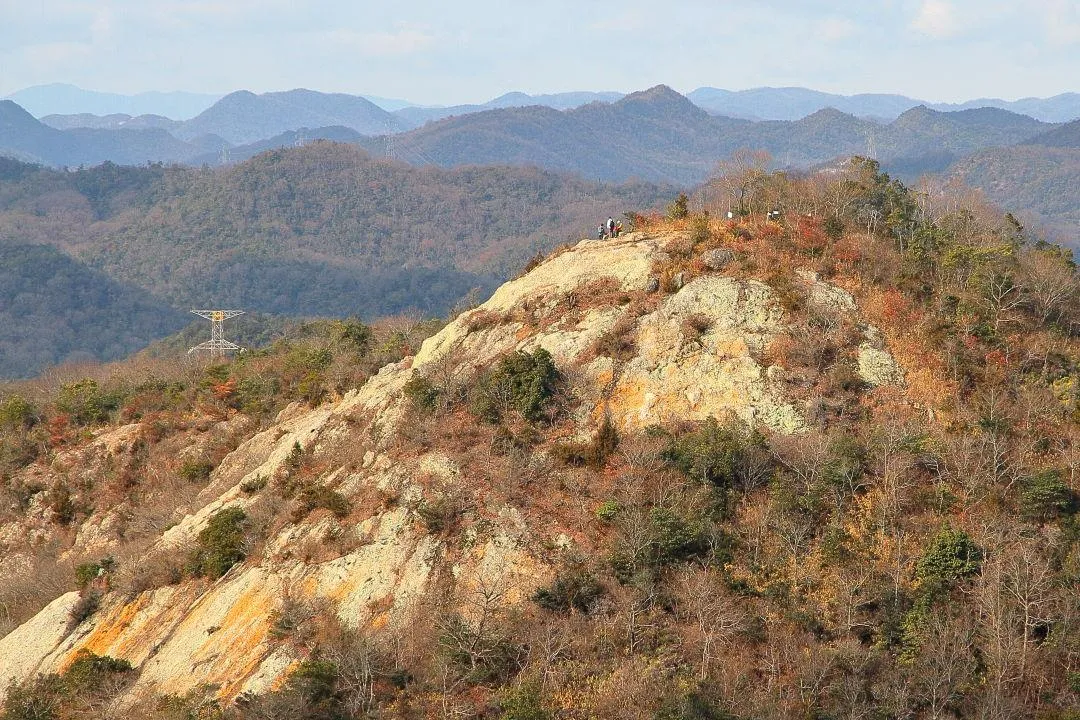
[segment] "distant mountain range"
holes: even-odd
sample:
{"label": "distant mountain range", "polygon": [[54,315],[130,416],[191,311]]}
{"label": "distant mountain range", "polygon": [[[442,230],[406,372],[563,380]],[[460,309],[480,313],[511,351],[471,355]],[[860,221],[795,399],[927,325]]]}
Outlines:
{"label": "distant mountain range", "polygon": [[1026,115],[1045,122],[1063,122],[1080,118],[1080,93],[1067,93],[1047,98],[1028,98],[1012,101],[990,98],[972,100],[961,103],[935,103],[895,94],[872,94],[838,95],[797,87],[775,88],[760,88],[738,91],[732,91],[703,86],[687,94],[691,101],[713,114],[756,120],[796,120],[825,108],[833,108],[855,116],[891,121],[913,107],[922,106],[945,112],[991,107]]}
{"label": "distant mountain range", "polygon": [[430,122],[453,116],[466,115],[493,109],[535,106],[543,106],[558,110],[573,109],[594,102],[612,103],[624,97],[623,93],[611,92],[572,92],[553,94],[531,95],[519,92],[510,92],[483,104],[427,107],[414,106],[397,109],[393,113],[410,127],[415,128]]}
{"label": "distant mountain range", "polygon": [[86,90],[70,84],[58,83],[29,87],[2,98],[14,101],[35,116],[79,114],[83,113],[98,115],[122,114],[133,115],[155,114],[178,120],[188,119],[200,113],[222,97],[222,95],[180,92],[149,92],[127,95]]}
{"label": "distant mountain range", "polygon": [[[39,120],[12,101],[0,101],[0,154],[46,165],[76,167],[105,162],[134,165],[157,162],[209,165],[240,162],[267,150],[323,139],[358,145],[374,155],[392,156],[415,165],[533,165],[597,180],[622,181],[631,178],[689,186],[704,180],[719,162],[741,148],[767,150],[778,168],[807,168],[856,153],[878,158],[889,172],[909,181],[925,173],[957,172],[980,187],[992,185],[983,168],[1029,160],[1048,169],[1048,149],[1076,147],[1080,124],[1057,125],[999,107],[960,108],[970,104],[930,107],[898,95],[837,96],[796,88],[732,92],[702,87],[685,97],[665,86],[630,94],[582,92],[535,96],[512,92],[482,105],[439,108],[406,107],[391,112],[360,96],[298,90],[258,95],[244,91],[226,95],[189,120],[174,120],[159,114],[49,115]],[[1079,107],[1080,96],[1067,94],[1044,100],[984,101],[1028,109],[1045,117],[1066,117]],[[1019,203],[988,190],[990,195],[1007,206],[1026,209],[1051,225],[1072,227],[1070,213],[1035,199]],[[755,113],[768,118],[785,115],[796,119],[756,120],[730,116]],[[962,161],[976,153],[981,160],[973,166]],[[1053,154],[1060,163],[1070,153]]]}
{"label": "distant mountain range", "polygon": [[540,106],[496,110],[444,119],[394,137],[394,154],[416,164],[528,164],[574,172],[593,179],[618,180],[634,177],[690,185],[705,179],[719,161],[741,148],[765,149],[778,167],[807,167],[852,154],[870,154],[907,176],[942,170],[961,156],[984,148],[1021,143],[1055,127],[1019,114],[992,108],[945,113],[921,106],[909,110],[886,125],[827,108],[795,121],[750,121],[711,115],[668,87],[660,86],[625,97],[611,104],[594,103],[563,112]]}
{"label": "distant mountain range", "polygon": [[283,132],[301,128],[340,125],[366,135],[388,134],[405,130],[407,126],[398,118],[362,97],[342,94],[328,94],[300,89],[259,95],[244,91],[231,93],[197,116],[179,125],[173,132],[178,138],[188,140],[207,135],[216,135],[234,144],[245,144],[268,138]]}
{"label": "distant mountain range", "polygon": [[533,165],[608,181],[636,178],[691,185],[705,178],[716,163],[739,148],[766,149],[780,167],[806,167],[854,153],[875,155],[906,176],[943,169],[961,156],[985,148],[1020,143],[1053,129],[1053,125],[994,107],[943,113],[920,105],[883,124],[827,107],[794,121],[752,121],[713,115],[664,85],[608,102],[581,93],[547,98],[551,102],[574,108],[561,110],[542,104],[527,104],[530,96],[510,95],[492,101],[493,109],[455,114],[408,130],[418,119],[406,110],[390,113],[360,97],[300,90],[259,95],[247,92],[231,93],[189,121],[178,122],[156,115],[50,116],[39,122],[11,101],[0,101],[0,149],[13,157],[59,166],[89,165],[107,160],[128,165],[159,161],[197,164],[240,161],[266,149],[322,138],[357,143],[372,152],[390,154],[416,165],[512,164]]}
{"label": "distant mountain range", "polygon": [[[752,120],[796,120],[826,108],[833,108],[858,117],[892,121],[909,109],[922,105],[942,112],[989,107],[1004,109],[1047,122],[1065,122],[1080,118],[1080,93],[1065,93],[1047,98],[1027,98],[1011,101],[994,98],[981,98],[958,103],[937,103],[898,94],[873,93],[849,95],[834,94],[798,87],[764,87],[735,91],[709,87],[700,87],[686,94],[690,100],[712,114]],[[128,95],[90,91],[68,84],[52,84],[26,88],[1,99],[11,99],[40,119],[48,115],[159,115],[175,120],[187,120],[210,108],[222,95],[175,92],[151,92]],[[447,106],[427,105],[403,99],[364,95],[358,96],[395,115],[408,127],[417,127],[431,120],[499,108],[542,105],[562,110],[575,108],[596,101],[612,103],[623,97],[624,93],[579,91],[549,94],[510,92],[484,103]],[[60,129],[74,127],[67,121],[56,121],[66,125]],[[271,97],[287,93],[266,93]]]}
{"label": "distant mountain range", "polygon": [[181,162],[221,145],[210,137],[194,143],[183,141],[161,128],[125,129],[99,129],[80,127],[61,131],[40,122],[13,101],[3,99],[0,103],[0,154],[15,158],[48,165],[73,167],[98,164],[107,161],[122,164],[140,165],[150,161]]}

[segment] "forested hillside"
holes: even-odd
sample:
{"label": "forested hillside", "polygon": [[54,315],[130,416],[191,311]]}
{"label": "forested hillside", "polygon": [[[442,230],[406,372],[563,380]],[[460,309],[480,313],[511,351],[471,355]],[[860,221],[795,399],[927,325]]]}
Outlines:
{"label": "forested hillside", "polygon": [[[859,157],[809,178],[739,167],[709,186],[708,216],[681,198],[667,212],[635,215],[635,230],[620,239],[562,247],[449,324],[322,322],[299,327],[267,348],[215,364],[142,360],[0,388],[0,668],[3,720],[81,720],[140,717],[180,720],[335,720],[463,718],[510,720],[1074,720],[1080,707],[1080,345],[1080,286],[1073,257],[960,188],[913,190]],[[737,218],[718,219],[729,197],[736,200]]]}
{"label": "forested hillside", "polygon": [[144,347],[153,340],[183,327],[191,319],[143,290],[119,283],[48,246],[0,243],[0,378],[24,375],[45,365],[63,362],[118,359]]}
{"label": "forested hillside", "polygon": [[[439,315],[474,288],[486,293],[535,254],[591,232],[601,220],[633,208],[658,206],[672,196],[673,189],[645,183],[604,185],[530,168],[418,168],[373,157],[355,146],[314,142],[306,147],[272,151],[230,168],[126,167],[110,164],[64,173],[0,158],[0,245],[50,245],[120,284],[139,288],[159,299],[156,303],[186,311],[192,306],[224,305],[286,315],[378,316],[406,312]],[[25,372],[65,357],[72,349],[32,353],[4,372]],[[48,329],[41,330],[41,350],[52,347]],[[57,312],[67,296],[59,292],[50,305]]]}
{"label": "forested hillside", "polygon": [[594,103],[563,113],[543,106],[497,110],[449,118],[403,134],[394,140],[400,156],[413,163],[451,166],[464,162],[531,164],[575,172],[589,178],[620,180],[633,177],[687,184],[704,182],[717,163],[741,148],[768,151],[778,167],[802,168],[872,149],[887,168],[894,165],[909,177],[944,169],[953,159],[980,149],[1021,142],[1054,127],[1025,116],[993,108],[946,113],[917,106],[890,123],[882,124],[827,108],[797,120],[756,122],[712,116],[669,87],[659,86],[627,96],[612,104]]}
{"label": "forested hillside", "polygon": [[1080,226],[1080,147],[1058,147],[1027,144],[1018,146],[992,149],[976,153],[957,162],[949,171],[964,183],[984,191],[988,198],[1049,228],[1061,242],[1075,247]]}

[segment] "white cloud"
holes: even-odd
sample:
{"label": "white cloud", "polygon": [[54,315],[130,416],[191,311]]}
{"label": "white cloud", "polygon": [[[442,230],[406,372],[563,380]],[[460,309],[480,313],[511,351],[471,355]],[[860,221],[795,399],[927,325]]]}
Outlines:
{"label": "white cloud", "polygon": [[416,28],[400,27],[392,31],[374,32],[358,32],[346,29],[339,29],[323,34],[323,38],[330,44],[339,48],[374,57],[398,57],[416,54],[426,50],[434,44],[435,38],[431,33]]}
{"label": "white cloud", "polygon": [[1055,44],[1066,45],[1080,43],[1080,8],[1074,0],[1040,0],[1035,5],[1042,8],[1048,39]]}
{"label": "white cloud", "polygon": [[834,17],[827,17],[818,22],[817,27],[817,36],[826,42],[834,42],[846,39],[855,35],[858,30],[857,24],[846,18]]}
{"label": "white cloud", "polygon": [[592,29],[602,31],[629,32],[643,31],[649,27],[651,20],[644,14],[640,8],[628,8],[619,13],[604,17],[600,20],[592,24]]}
{"label": "white cloud", "polygon": [[93,47],[90,43],[68,42],[53,42],[23,46],[21,55],[29,65],[39,67],[47,70],[60,69],[66,69],[72,63],[76,61],[82,62],[92,57]]}
{"label": "white cloud", "polygon": [[953,5],[945,0],[923,0],[916,16],[912,23],[911,27],[926,35],[937,38],[946,38],[956,34],[960,28]]}

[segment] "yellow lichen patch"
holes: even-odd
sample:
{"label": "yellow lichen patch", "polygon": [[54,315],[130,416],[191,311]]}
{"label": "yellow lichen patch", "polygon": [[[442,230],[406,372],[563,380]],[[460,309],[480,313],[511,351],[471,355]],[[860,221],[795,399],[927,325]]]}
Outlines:
{"label": "yellow lichen patch", "polygon": [[148,595],[144,594],[139,596],[133,601],[115,608],[97,623],[94,629],[87,637],[80,648],[75,649],[65,660],[63,664],[65,666],[72,661],[77,653],[84,649],[99,655],[107,655],[116,656],[121,655],[113,648],[124,639],[124,635],[131,626],[141,610],[148,604]]}
{"label": "yellow lichen patch", "polygon": [[167,587],[140,594],[135,600],[115,607],[103,614],[94,628],[73,651],[65,661],[69,661],[79,649],[85,649],[99,655],[122,658],[137,666],[142,664],[154,651],[157,644],[175,626],[183,620],[189,610],[190,593],[174,587]]}
{"label": "yellow lichen patch", "polygon": [[651,405],[653,401],[648,391],[646,383],[642,381],[620,382],[607,401],[606,405],[616,423],[626,426],[635,426],[639,424],[635,416],[641,415],[641,410]]}
{"label": "yellow lichen patch", "polygon": [[715,344],[715,353],[718,357],[723,358],[741,357],[749,355],[749,348],[744,338],[728,338],[730,339],[718,340]]}
{"label": "yellow lichen patch", "polygon": [[239,693],[246,678],[257,670],[267,650],[266,641],[271,625],[272,613],[276,606],[276,598],[274,593],[269,592],[266,583],[254,586],[240,596],[221,622],[219,629],[210,635],[203,649],[211,658],[204,682],[222,685],[221,695],[231,697]]}
{"label": "yellow lichen patch", "polygon": [[601,387],[606,387],[611,384],[614,379],[614,370],[613,366],[601,368],[596,374],[595,379],[596,384]]}

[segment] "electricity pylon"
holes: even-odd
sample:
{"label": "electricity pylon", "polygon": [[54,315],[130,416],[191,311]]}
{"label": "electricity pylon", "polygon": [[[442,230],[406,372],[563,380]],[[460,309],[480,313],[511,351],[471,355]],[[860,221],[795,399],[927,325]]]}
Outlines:
{"label": "electricity pylon", "polygon": [[242,347],[224,339],[223,320],[244,314],[244,311],[234,310],[192,310],[191,312],[211,321],[211,340],[204,342],[189,349],[188,354],[198,351],[208,351],[211,358],[218,359],[223,357],[227,351],[243,351]]}

